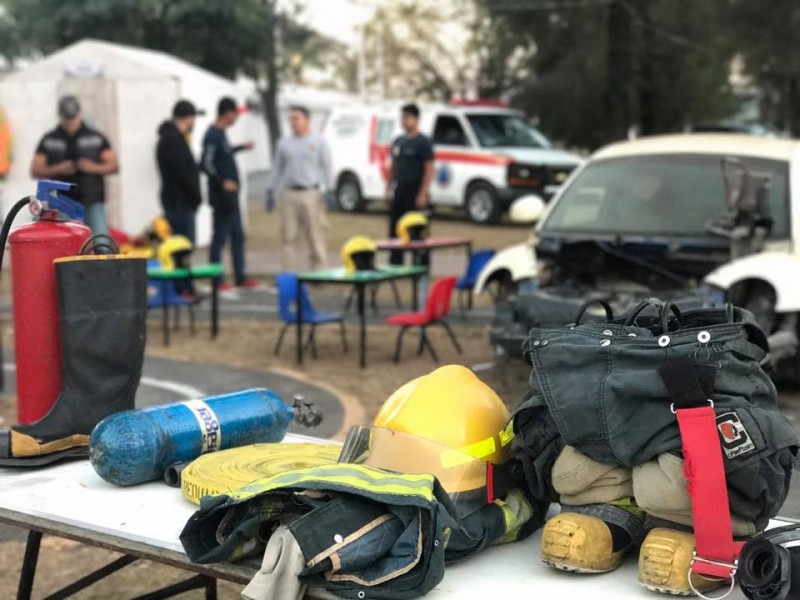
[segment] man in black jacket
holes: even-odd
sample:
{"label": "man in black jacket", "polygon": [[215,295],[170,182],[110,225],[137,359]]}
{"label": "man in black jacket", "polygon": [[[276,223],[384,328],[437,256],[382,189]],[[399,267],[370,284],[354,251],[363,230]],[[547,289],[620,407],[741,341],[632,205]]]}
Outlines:
{"label": "man in black jacket", "polygon": [[[229,97],[223,97],[218,103],[216,120],[207,130],[204,137],[201,165],[208,178],[209,202],[213,210],[213,235],[210,250],[210,263],[221,263],[222,248],[230,237],[235,279],[235,287],[242,289],[258,289],[263,285],[246,275],[245,258],[245,237],[239,204],[240,178],[235,156],[240,151],[253,149],[253,142],[232,146],[228,141],[226,130],[235,124],[238,118],[238,110],[235,100]],[[233,286],[223,281],[218,288],[222,291],[232,290]]]}
{"label": "man in black jacket", "polygon": [[162,182],[161,199],[164,214],[171,226],[173,233],[185,236],[195,245],[196,212],[201,202],[199,169],[189,145],[189,137],[194,126],[196,114],[200,114],[191,102],[181,99],[173,106],[172,119],[162,123],[158,130],[159,138],[156,155]]}

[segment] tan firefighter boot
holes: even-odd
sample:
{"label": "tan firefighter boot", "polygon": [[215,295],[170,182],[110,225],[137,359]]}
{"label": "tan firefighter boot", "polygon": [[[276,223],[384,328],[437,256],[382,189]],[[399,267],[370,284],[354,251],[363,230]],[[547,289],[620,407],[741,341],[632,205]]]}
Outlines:
{"label": "tan firefighter boot", "polygon": [[[647,536],[641,547],[639,557],[639,581],[646,588],[660,593],[691,596],[695,594],[689,580],[689,570],[695,547],[695,538],[693,534],[666,528],[654,528]],[[702,593],[713,590],[730,584],[725,580],[708,579],[693,573],[691,582],[695,590]]]}

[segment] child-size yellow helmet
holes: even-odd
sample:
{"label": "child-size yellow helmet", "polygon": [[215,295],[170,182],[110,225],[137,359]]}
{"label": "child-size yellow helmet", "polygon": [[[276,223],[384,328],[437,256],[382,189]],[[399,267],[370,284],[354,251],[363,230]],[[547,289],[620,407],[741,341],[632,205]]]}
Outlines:
{"label": "child-size yellow helmet", "polygon": [[417,241],[422,240],[426,238],[429,221],[427,217],[424,213],[415,211],[404,214],[398,222],[396,226],[396,236],[404,242]]}
{"label": "child-size yellow helmet", "polygon": [[357,271],[374,270],[375,266],[374,261],[377,248],[374,242],[368,236],[359,235],[351,238],[343,245],[341,253],[342,260],[346,271],[350,273]]}
{"label": "child-size yellow helmet", "polygon": [[174,270],[178,268],[189,268],[188,260],[189,256],[193,250],[193,246],[190,240],[184,236],[178,235],[173,235],[159,245],[157,255],[163,270]]}

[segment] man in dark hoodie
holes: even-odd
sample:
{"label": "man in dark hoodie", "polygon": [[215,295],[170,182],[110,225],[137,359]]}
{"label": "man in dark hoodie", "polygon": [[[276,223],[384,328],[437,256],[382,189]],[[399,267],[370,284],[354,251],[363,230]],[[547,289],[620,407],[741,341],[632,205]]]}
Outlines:
{"label": "man in dark hoodie", "polygon": [[169,222],[174,234],[184,235],[195,245],[196,212],[201,202],[200,179],[199,168],[190,148],[189,140],[198,112],[193,104],[186,100],[180,100],[173,106],[172,119],[162,123],[158,130],[159,138],[156,155],[162,182],[161,199],[164,215]]}

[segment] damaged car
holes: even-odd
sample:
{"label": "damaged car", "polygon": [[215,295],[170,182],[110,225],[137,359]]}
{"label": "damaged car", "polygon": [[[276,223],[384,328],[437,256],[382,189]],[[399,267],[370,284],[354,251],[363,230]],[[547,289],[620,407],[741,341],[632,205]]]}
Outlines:
{"label": "damaged car", "polygon": [[528,242],[499,252],[480,274],[475,293],[488,291],[498,300],[491,341],[506,354],[520,357],[520,344],[531,327],[558,326],[574,321],[577,311],[588,301],[597,301],[587,311],[596,318],[605,315],[604,302],[618,316],[643,299],[653,296],[669,300],[683,310],[731,301],[752,311],[763,328],[770,333],[774,361],[797,356],[797,316],[800,311],[800,230],[800,207],[792,204],[800,199],[800,144],[793,141],[725,134],[687,135],[653,137],[611,145],[595,153],[587,163],[574,172],[539,221]]}

